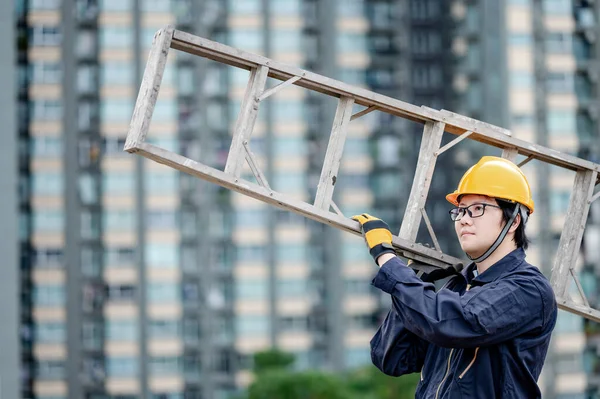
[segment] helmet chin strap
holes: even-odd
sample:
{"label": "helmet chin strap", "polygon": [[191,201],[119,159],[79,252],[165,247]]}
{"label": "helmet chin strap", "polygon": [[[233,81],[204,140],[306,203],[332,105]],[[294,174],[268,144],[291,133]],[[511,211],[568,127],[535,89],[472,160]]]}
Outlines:
{"label": "helmet chin strap", "polygon": [[497,248],[502,242],[506,236],[509,230],[521,208],[521,204],[517,203],[513,212],[510,218],[505,225],[498,236],[493,244],[486,250],[484,254],[476,258],[472,258],[468,253],[467,255],[472,262],[478,263],[483,261],[489,257]]}

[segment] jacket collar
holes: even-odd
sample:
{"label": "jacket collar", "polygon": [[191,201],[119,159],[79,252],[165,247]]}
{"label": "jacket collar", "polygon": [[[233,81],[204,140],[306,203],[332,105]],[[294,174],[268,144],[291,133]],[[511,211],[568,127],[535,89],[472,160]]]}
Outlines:
{"label": "jacket collar", "polygon": [[491,266],[483,273],[475,277],[473,272],[476,271],[476,267],[475,263],[472,263],[463,270],[462,273],[469,283],[473,285],[482,285],[489,283],[510,273],[523,263],[526,254],[523,248],[517,248]]}

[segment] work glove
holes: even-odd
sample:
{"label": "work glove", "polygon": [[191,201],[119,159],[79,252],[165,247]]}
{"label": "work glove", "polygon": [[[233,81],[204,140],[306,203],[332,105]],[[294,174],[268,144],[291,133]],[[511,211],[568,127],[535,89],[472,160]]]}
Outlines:
{"label": "work glove", "polygon": [[382,220],[370,215],[363,213],[364,214],[352,216],[352,219],[360,223],[363,236],[369,249],[370,254],[377,264],[377,258],[386,253],[396,254],[392,244],[392,234],[387,224]]}

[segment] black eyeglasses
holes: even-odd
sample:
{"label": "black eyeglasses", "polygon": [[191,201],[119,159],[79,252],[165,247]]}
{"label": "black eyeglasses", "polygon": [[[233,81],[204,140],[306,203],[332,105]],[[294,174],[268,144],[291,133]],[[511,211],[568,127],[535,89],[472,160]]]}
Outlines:
{"label": "black eyeglasses", "polygon": [[450,216],[453,221],[459,221],[467,212],[471,218],[475,218],[480,217],[485,213],[485,207],[492,207],[502,209],[501,207],[495,205],[483,203],[477,203],[464,207],[458,207],[450,210],[449,212]]}

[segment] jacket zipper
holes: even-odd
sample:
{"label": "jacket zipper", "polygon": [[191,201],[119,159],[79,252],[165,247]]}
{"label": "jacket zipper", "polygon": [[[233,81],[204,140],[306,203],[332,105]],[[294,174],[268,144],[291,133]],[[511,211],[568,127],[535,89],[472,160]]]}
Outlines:
{"label": "jacket zipper", "polygon": [[476,347],[473,359],[472,360],[464,371],[459,375],[459,379],[462,379],[463,377],[469,370],[473,365],[477,357],[479,347]]}
{"label": "jacket zipper", "polygon": [[438,399],[440,390],[443,384],[447,378],[449,374],[451,361],[452,356],[454,349],[455,348],[451,349],[448,359],[446,373],[443,379],[440,383],[436,392],[435,399]]}
{"label": "jacket zipper", "polygon": [[[447,369],[444,377],[440,383],[436,392],[435,399],[438,399],[440,390],[443,384],[447,378],[449,374],[451,362],[451,359],[453,354],[454,348],[450,351],[447,364]],[[471,284],[467,284],[466,290],[467,292],[471,288]],[[474,358],[473,360],[467,369],[471,367],[471,366],[474,361]],[[479,348],[476,349],[476,353],[477,355],[477,351]],[[461,373],[461,378],[463,374],[464,376],[464,371],[462,375]]]}

